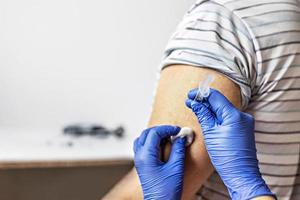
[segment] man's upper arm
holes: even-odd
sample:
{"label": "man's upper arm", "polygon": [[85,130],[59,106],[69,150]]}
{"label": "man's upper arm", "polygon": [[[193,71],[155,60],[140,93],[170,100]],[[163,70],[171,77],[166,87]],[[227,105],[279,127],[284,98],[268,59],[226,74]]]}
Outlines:
{"label": "man's upper arm", "polygon": [[[210,69],[185,65],[172,65],[174,66],[169,66],[162,70],[159,82],[148,127],[165,124],[191,127],[196,133],[195,141],[187,151],[185,170],[185,177],[183,195],[182,199],[187,200],[191,199],[193,196],[212,172],[213,168],[211,164],[204,145],[200,127],[195,116],[185,105],[185,101],[187,97],[187,93],[192,89],[197,87],[200,81],[204,79],[208,73],[214,75],[215,79],[211,86],[212,87],[222,92],[235,106],[240,107],[241,103],[241,99],[240,90],[238,86],[225,76],[222,74]],[[142,190],[135,169],[134,169],[129,173],[103,198],[108,200],[121,199],[139,200],[143,199]]]}
{"label": "man's upper arm", "polygon": [[204,145],[200,127],[196,117],[194,115],[185,105],[185,101],[187,97],[187,93],[192,89],[197,87],[200,81],[201,81],[209,74],[214,75],[215,79],[211,86],[224,94],[235,106],[240,107],[241,105],[241,99],[240,88],[232,81],[224,75],[213,70],[185,65],[172,65],[174,66],[169,66],[162,70],[156,94],[152,112],[148,127],[165,124],[176,125],[181,127],[186,126],[191,127],[196,133],[195,141],[194,142],[187,152],[185,170],[185,178],[183,194],[183,199],[191,199],[192,197],[203,183],[213,171],[213,168],[211,164]]}

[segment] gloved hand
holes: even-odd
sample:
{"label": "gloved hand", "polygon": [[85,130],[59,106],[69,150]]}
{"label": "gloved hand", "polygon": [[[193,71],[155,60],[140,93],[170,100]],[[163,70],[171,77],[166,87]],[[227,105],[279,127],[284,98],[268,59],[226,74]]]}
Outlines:
{"label": "gloved hand", "polygon": [[185,146],[186,138],[178,138],[173,144],[169,160],[165,163],[159,159],[160,145],[161,140],[168,137],[175,135],[180,132],[180,128],[175,126],[159,126],[147,129],[142,133],[140,137],[135,140],[134,145],[134,154],[135,152],[134,160],[135,166],[141,183],[144,196],[144,200],[179,200],[181,199],[183,183],[184,161],[185,157]]}
{"label": "gloved hand", "polygon": [[196,115],[201,126],[205,141],[206,148],[210,157],[211,161],[224,183],[227,187],[231,197],[234,200],[246,200],[261,196],[274,196],[271,192],[260,174],[256,152],[254,133],[254,118],[249,114],[241,112],[237,109],[219,92],[213,89],[211,89],[210,95],[201,101],[194,101],[197,92],[197,88],[189,92],[186,104]]}

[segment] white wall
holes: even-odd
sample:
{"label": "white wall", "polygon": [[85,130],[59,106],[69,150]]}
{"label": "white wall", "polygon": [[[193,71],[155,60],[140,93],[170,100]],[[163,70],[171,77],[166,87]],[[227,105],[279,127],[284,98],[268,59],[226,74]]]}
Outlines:
{"label": "white wall", "polygon": [[112,1],[106,0],[1,0],[0,5],[0,128],[11,128],[38,130],[45,130],[58,129],[64,124],[70,122],[90,121],[102,123],[110,127],[121,124],[126,126],[130,134],[137,134],[145,125],[149,114],[158,66],[164,48],[170,35],[185,12],[194,0],[116,0]]}

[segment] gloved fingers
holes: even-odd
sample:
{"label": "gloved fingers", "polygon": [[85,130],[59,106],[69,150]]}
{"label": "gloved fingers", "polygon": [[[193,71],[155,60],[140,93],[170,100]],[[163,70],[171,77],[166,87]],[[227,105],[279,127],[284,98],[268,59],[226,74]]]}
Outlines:
{"label": "gloved fingers", "polygon": [[145,144],[145,141],[150,130],[155,127],[151,127],[153,128],[148,128],[144,130],[143,131],[139,137],[139,143],[141,146]]}
{"label": "gloved fingers", "polygon": [[[195,100],[187,99],[185,102],[186,106],[191,109],[192,109],[191,103],[192,104],[194,101],[195,103]],[[209,107],[210,106],[208,102],[206,101],[202,101],[199,103],[201,103],[207,107]],[[198,100],[197,102],[199,102]]]}
{"label": "gloved fingers", "polygon": [[188,98],[192,100],[194,100],[197,94],[198,90],[198,88],[196,88],[191,90],[190,90],[188,94]]}
{"label": "gloved fingers", "polygon": [[207,97],[205,97],[202,101],[196,100],[195,99],[196,96],[198,91],[198,88],[190,90],[188,94],[188,98],[185,103],[188,108],[192,109],[191,104],[194,101],[200,102],[205,105],[205,106],[210,107],[208,100],[207,102]]}
{"label": "gloved fingers", "polygon": [[214,89],[210,89],[210,93],[208,97],[207,98],[208,103],[210,104],[210,108],[215,114],[219,122],[222,122],[224,118],[232,113],[232,111],[236,109],[231,103],[223,94],[218,91]]}
{"label": "gloved fingers", "polygon": [[[223,94],[218,91],[214,89],[210,88],[210,93],[208,97],[204,98],[204,100],[200,102],[203,103],[209,107],[210,109],[215,115],[219,123],[222,123],[225,117],[230,115],[230,117],[233,113],[237,113],[239,112]],[[193,89],[188,93],[188,97],[190,100],[194,100],[196,96],[197,92],[198,89]],[[190,102],[186,102],[187,105],[190,109],[191,107],[191,103],[194,101],[188,101]],[[233,112],[233,111],[237,111],[238,112]]]}
{"label": "gloved fingers", "polygon": [[158,126],[150,129],[149,134],[148,132],[144,146],[144,147],[149,150],[158,150],[161,140],[167,137],[175,135],[180,132],[180,127],[167,125],[162,125],[164,126]]}
{"label": "gloved fingers", "polygon": [[149,132],[151,128],[150,128],[143,130],[143,131],[139,137],[135,139],[134,144],[134,148],[133,146],[134,153],[138,153],[137,152],[141,146],[143,146],[145,142],[147,135]]}
{"label": "gloved fingers", "polygon": [[168,163],[171,163],[184,162],[185,155],[185,151],[186,147],[185,148],[186,141],[186,137],[182,137],[184,138],[177,138],[173,144],[171,150],[171,152],[170,157]]}
{"label": "gloved fingers", "polygon": [[134,142],[133,149],[135,154],[136,154],[139,148],[139,138],[136,138]]}
{"label": "gloved fingers", "polygon": [[[212,88],[210,88],[210,92],[209,96],[204,99],[208,101],[211,106],[212,104],[213,111],[216,112],[216,110],[221,106],[219,105],[233,106],[229,100],[221,93],[219,91]],[[198,90],[197,88],[190,90],[188,94],[188,98],[191,100],[194,100],[197,94]]]}
{"label": "gloved fingers", "polygon": [[187,106],[190,107],[197,117],[199,122],[200,123],[202,128],[205,129],[212,127],[215,125],[216,119],[214,113],[209,109],[209,105],[203,101],[200,102],[188,99],[186,102]]}
{"label": "gloved fingers", "polygon": [[193,101],[194,100],[188,99],[185,101],[186,106],[191,109],[192,109],[191,104]]}

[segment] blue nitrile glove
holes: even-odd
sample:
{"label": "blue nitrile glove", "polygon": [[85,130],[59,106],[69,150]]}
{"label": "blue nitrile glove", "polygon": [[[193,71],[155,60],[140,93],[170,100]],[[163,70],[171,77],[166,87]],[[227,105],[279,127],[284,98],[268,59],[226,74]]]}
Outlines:
{"label": "blue nitrile glove", "polygon": [[209,96],[201,101],[194,101],[197,92],[197,88],[189,92],[186,104],[196,115],[201,126],[205,141],[205,145],[213,165],[227,187],[231,197],[234,200],[246,200],[261,196],[274,196],[269,189],[261,175],[258,166],[258,162],[256,154],[256,150],[254,132],[254,118],[249,114],[241,112],[236,108],[219,92],[213,89],[212,88]]}
{"label": "blue nitrile glove", "polygon": [[185,146],[186,138],[179,138],[173,143],[169,160],[166,162],[162,162],[159,157],[160,147],[160,143],[162,139],[175,135],[180,132],[180,128],[175,126],[169,126],[165,125],[163,126],[159,126],[147,129],[142,133],[140,137],[135,140],[134,145],[134,154],[135,152],[134,160],[135,166],[141,183],[144,196],[144,200],[179,200],[181,199],[183,183],[184,166],[185,152]]}

